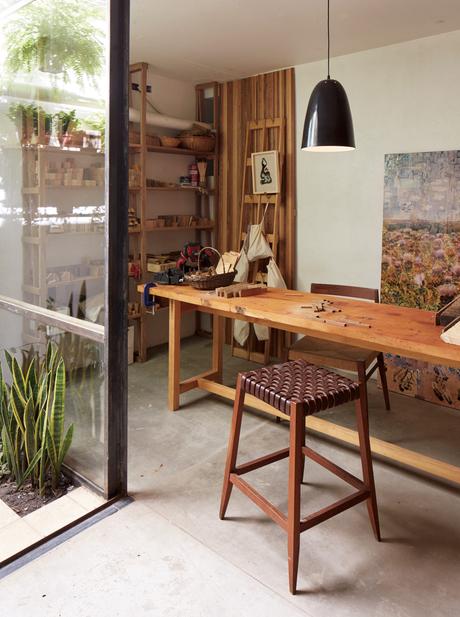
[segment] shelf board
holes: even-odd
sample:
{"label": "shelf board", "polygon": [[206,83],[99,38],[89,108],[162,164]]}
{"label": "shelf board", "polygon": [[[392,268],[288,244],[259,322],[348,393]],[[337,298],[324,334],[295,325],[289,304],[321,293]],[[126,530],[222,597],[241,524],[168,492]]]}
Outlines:
{"label": "shelf board", "polygon": [[99,189],[103,190],[105,186],[101,185],[92,186],[82,185],[61,185],[57,186],[49,185],[44,185],[44,187],[42,188],[49,189],[55,189],[59,190],[63,189],[67,190],[68,189]]}
{"label": "shelf board", "polygon": [[128,320],[137,320],[141,318],[141,314],[139,313],[134,314],[128,315]]}
{"label": "shelf board", "polygon": [[86,277],[81,277],[75,278],[70,281],[60,281],[51,284],[47,284],[47,288],[57,288],[69,286],[85,282],[91,282],[105,279],[104,276],[88,276]]}
{"label": "shelf board", "polygon": [[22,287],[23,291],[32,295],[40,295],[40,289],[39,287],[27,284],[23,284]]}
{"label": "shelf board", "polygon": [[44,184],[43,187],[38,186],[34,187],[24,187],[22,190],[23,194],[38,194],[40,191],[40,187],[46,190],[51,189],[57,190],[78,189],[99,189],[103,190],[105,186],[101,185],[91,186],[80,185],[76,186],[74,185],[70,186],[62,185],[57,186],[49,185]]}
{"label": "shelf board", "polygon": [[[215,190],[207,189],[200,189],[199,187],[177,186],[169,187],[155,186],[151,187],[147,186],[145,190],[149,191],[180,192],[201,193],[206,195],[213,194]],[[139,187],[132,187],[128,190],[133,191],[139,191],[142,189]]]}
{"label": "shelf board", "polygon": [[27,146],[22,146],[22,149],[26,151],[37,151],[53,153],[61,153],[67,155],[79,154],[93,156],[104,156],[104,151],[96,150],[93,148],[67,147],[56,147],[45,145],[29,145]]}
{"label": "shelf board", "polygon": [[44,240],[50,237],[58,237],[63,238],[79,236],[96,235],[100,236],[104,234],[104,231],[69,231],[67,232],[61,232],[57,233],[49,232],[44,233],[42,236],[23,236],[23,242],[29,244],[40,244]]}
{"label": "shelf board", "polygon": [[212,230],[214,227],[214,223],[206,225],[198,225],[192,226],[188,225],[182,226],[169,226],[146,229],[142,230],[148,233],[151,232],[163,232],[167,231],[188,230]]}
{"label": "shelf board", "polygon": [[[166,154],[186,156],[191,156],[201,158],[212,158],[216,157],[216,152],[207,152],[190,150],[183,148],[171,148],[160,146],[146,146],[146,151],[148,152]],[[141,149],[141,144],[129,144],[130,149],[140,151]]]}
{"label": "shelf board", "polygon": [[198,193],[207,194],[211,194],[215,191],[208,189],[201,189],[198,187],[192,187],[179,186],[175,187],[147,187],[147,190],[162,191],[172,191],[185,192]]}
{"label": "shelf board", "polygon": [[182,226],[169,226],[152,228],[148,229],[127,230],[129,234],[137,234],[143,232],[147,233],[156,232],[174,231],[191,230],[199,230],[201,231],[206,230],[210,230],[214,229],[214,223],[206,225],[198,225],[192,226],[188,225]]}

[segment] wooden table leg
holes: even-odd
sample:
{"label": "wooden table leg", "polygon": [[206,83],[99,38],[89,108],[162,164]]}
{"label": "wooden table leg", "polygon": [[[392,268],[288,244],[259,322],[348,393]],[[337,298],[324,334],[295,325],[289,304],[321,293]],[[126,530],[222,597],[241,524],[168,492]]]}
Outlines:
{"label": "wooden table leg", "polygon": [[223,361],[224,326],[224,320],[221,316],[214,314],[213,317],[212,340],[212,371],[217,373],[216,380],[220,381],[222,379]]}
{"label": "wooden table leg", "polygon": [[168,406],[170,411],[174,411],[180,408],[180,352],[181,330],[181,302],[176,300],[170,300],[169,307],[169,349],[168,372]]}

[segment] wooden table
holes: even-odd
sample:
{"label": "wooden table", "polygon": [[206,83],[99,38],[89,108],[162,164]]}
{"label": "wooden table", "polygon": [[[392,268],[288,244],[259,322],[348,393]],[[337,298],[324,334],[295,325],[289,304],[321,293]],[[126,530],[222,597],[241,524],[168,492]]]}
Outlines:
{"label": "wooden table", "polygon": [[[212,292],[199,291],[187,286],[159,286],[151,289],[151,294],[169,300],[169,356],[168,401],[170,410],[177,410],[180,405],[180,394],[198,388],[233,400],[235,389],[220,383],[222,376],[224,335],[223,318],[239,319],[287,331],[383,352],[387,352],[460,369],[460,350],[457,346],[444,343],[440,338],[441,327],[435,326],[434,312],[334,297],[329,297],[335,308],[341,308],[341,313],[321,314],[326,320],[352,320],[370,324],[371,328],[351,325],[346,327],[324,323],[311,317],[311,312],[301,307],[322,300],[326,296],[287,290],[270,289],[264,294],[242,298],[219,298]],[[182,313],[196,310],[211,314],[213,319],[212,360],[211,369],[184,381],[180,381],[180,329]],[[460,468],[372,437],[371,441],[372,451],[389,459],[435,476],[460,484]],[[347,443],[358,445],[357,432],[315,416],[308,416],[306,423],[308,428]],[[282,413],[250,395],[246,395],[246,405],[286,419]],[[143,293],[143,285],[138,285],[138,291]]]}

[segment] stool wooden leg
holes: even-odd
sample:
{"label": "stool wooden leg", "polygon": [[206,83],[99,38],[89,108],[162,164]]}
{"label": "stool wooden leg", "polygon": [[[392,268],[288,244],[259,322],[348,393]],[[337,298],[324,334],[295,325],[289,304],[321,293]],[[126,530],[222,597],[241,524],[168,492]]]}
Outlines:
{"label": "stool wooden leg", "polygon": [[386,370],[383,353],[379,353],[378,358],[377,356],[378,367],[382,388],[385,402],[385,406],[388,411],[391,409],[390,404],[389,393],[386,375]]}
{"label": "stool wooden leg", "polygon": [[[301,462],[301,473],[300,478],[302,484],[304,482],[305,464],[306,458],[302,453]],[[302,437],[302,445],[306,447],[306,429],[305,424],[304,422]]]}
{"label": "stool wooden leg", "polygon": [[368,415],[367,394],[361,384],[360,390],[361,394],[360,400],[356,400],[356,408],[357,424],[359,439],[359,443],[362,467],[364,483],[371,493],[366,503],[371,523],[376,539],[380,542],[380,529],[373,471],[371,450],[370,448]]}
{"label": "stool wooden leg", "polygon": [[241,377],[239,376],[237,382],[231,428],[229,438],[225,471],[222,492],[219,519],[224,519],[233,486],[230,480],[230,475],[234,470],[236,466],[238,447],[240,435],[245,394],[241,382]]}
{"label": "stool wooden leg", "polygon": [[292,594],[296,594],[299,556],[300,534],[300,493],[302,476],[301,475],[303,455],[302,449],[305,431],[305,417],[302,404],[292,403],[290,406],[290,441],[289,464],[288,501],[288,518],[287,522],[288,544],[288,561],[289,583],[290,590]]}

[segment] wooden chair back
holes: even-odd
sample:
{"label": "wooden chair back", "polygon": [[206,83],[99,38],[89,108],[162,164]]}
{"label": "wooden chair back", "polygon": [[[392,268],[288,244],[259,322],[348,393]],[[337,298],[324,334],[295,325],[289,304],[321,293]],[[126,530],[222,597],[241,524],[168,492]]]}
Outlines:
{"label": "wooden chair back", "polygon": [[379,303],[379,293],[378,289],[354,286],[340,285],[317,283],[312,283],[310,289],[311,293],[315,293],[327,295],[332,295],[367,300]]}

